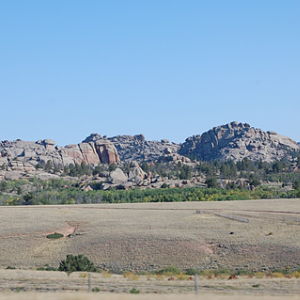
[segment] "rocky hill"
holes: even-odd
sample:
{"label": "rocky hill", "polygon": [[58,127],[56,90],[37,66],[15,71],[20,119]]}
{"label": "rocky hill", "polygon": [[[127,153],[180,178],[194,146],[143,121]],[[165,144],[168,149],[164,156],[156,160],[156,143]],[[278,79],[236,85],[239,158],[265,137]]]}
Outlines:
{"label": "rocky hill", "polygon": [[276,160],[280,160],[284,157],[291,158],[294,153],[299,151],[299,144],[287,137],[279,135],[272,131],[264,132],[263,130],[252,127],[248,124],[233,122],[228,124],[216,127],[200,135],[196,135],[187,138],[183,144],[179,145],[175,143],[171,143],[167,140],[155,141],[147,141],[142,134],[133,136],[127,135],[117,136],[113,137],[101,136],[95,133],[87,137],[82,143],[69,145],[64,147],[56,146],[54,141],[50,139],[46,139],[35,142],[27,142],[19,139],[14,141],[2,141],[0,144],[0,166],[2,169],[2,173],[10,171],[19,172],[35,172],[37,166],[41,166],[45,168],[48,164],[51,168],[62,169],[66,166],[80,164],[84,162],[89,165],[97,165],[101,163],[107,164],[125,162],[140,161],[174,161],[186,163],[190,163],[190,158],[198,160],[212,160],[216,159],[223,160],[231,159],[237,161],[247,157],[252,160],[261,160],[269,162]]}
{"label": "rocky hill", "polygon": [[299,152],[299,144],[287,137],[280,135],[273,131],[264,132],[263,130],[252,127],[246,123],[232,122],[228,124],[216,127],[200,135],[195,135],[187,138],[185,142],[181,146],[179,150],[179,154],[190,157],[194,159],[207,161],[216,159],[224,161],[230,159],[237,161],[242,160],[245,156],[254,161],[262,160],[268,162],[280,160],[284,157],[290,158],[295,152]]}

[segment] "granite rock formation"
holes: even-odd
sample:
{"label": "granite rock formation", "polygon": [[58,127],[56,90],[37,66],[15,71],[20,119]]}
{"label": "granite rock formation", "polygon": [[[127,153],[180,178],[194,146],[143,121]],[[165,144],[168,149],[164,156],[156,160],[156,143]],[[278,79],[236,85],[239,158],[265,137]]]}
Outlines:
{"label": "granite rock formation", "polygon": [[135,161],[140,162],[144,160],[149,162],[150,161],[155,161],[165,154],[166,149],[169,149],[170,153],[178,153],[179,145],[175,143],[170,143],[168,139],[163,139],[160,141],[147,141],[143,134],[135,135],[134,136],[128,135],[120,135],[108,138],[95,133],[93,133],[83,141],[84,143],[88,142],[92,142],[96,143],[100,140],[106,140],[111,142],[116,148],[121,161],[128,162]]}
{"label": "granite rock formation", "polygon": [[220,160],[226,160],[231,159],[235,161],[241,160],[245,157],[255,161],[260,160],[268,162],[276,160],[280,160],[284,157],[288,156],[292,156],[293,152],[299,152],[299,147],[296,142],[289,138],[278,134],[273,131],[264,132],[263,130],[252,127],[246,123],[232,122],[228,124],[216,127],[200,135],[195,135],[187,138],[178,151],[180,155],[188,156],[193,159],[208,161],[217,159]]}
{"label": "granite rock formation", "polygon": [[12,141],[14,142],[5,141],[0,144],[0,165],[8,171],[15,171],[26,172],[35,171],[36,165],[46,166],[46,164],[50,162],[51,166],[60,169],[71,164],[75,165],[75,163],[81,164],[83,162],[89,165],[97,165],[100,163],[112,164],[110,163],[119,163],[120,161],[117,151],[113,144],[108,140],[98,140],[95,142],[84,143],[68,145],[64,147],[55,146],[55,141],[47,139],[34,142],[27,142],[20,140]]}

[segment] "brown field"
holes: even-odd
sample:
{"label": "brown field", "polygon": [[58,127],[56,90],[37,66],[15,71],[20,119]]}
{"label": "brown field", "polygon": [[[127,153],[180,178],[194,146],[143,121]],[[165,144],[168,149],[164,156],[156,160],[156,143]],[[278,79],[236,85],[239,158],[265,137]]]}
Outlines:
{"label": "brown field", "polygon": [[[203,268],[228,268],[235,270],[239,268],[256,270],[278,268],[300,268],[300,239],[299,235],[300,221],[300,199],[282,199],[278,200],[264,200],[216,202],[156,203],[88,205],[0,207],[0,267],[4,269],[9,266],[24,270],[0,270],[0,299],[13,299],[17,287],[21,290],[17,299],[26,299],[31,291],[78,291],[78,293],[64,294],[58,298],[56,294],[35,294],[27,299],[53,299],[81,299],[79,293],[86,290],[86,278],[79,274],[72,274],[69,278],[65,273],[53,272],[29,271],[46,264],[58,267],[60,260],[65,258],[67,254],[85,254],[98,266],[120,272],[127,270],[144,271],[157,270],[169,265],[175,265],[183,269],[192,267]],[[300,295],[300,279],[253,279],[241,278],[235,280],[217,279],[209,280],[204,278],[200,280],[201,299],[210,299],[207,293],[214,292],[214,299],[226,299],[227,295],[282,295]],[[162,281],[142,276],[135,283],[116,274],[109,278],[105,278],[100,274],[93,274],[93,283],[101,289],[101,293],[112,292],[108,299],[119,299],[119,292],[126,299],[123,293],[127,293],[133,287],[140,288],[142,295],[127,295],[136,299],[150,299],[146,293],[190,294],[189,299],[193,299],[193,282],[175,280],[171,282],[166,278]],[[63,233],[66,237],[56,240],[48,240],[45,235],[55,232]],[[84,299],[94,299],[95,295],[84,295]],[[260,287],[256,289],[252,287],[259,280]],[[67,237],[70,233],[74,237]]]}

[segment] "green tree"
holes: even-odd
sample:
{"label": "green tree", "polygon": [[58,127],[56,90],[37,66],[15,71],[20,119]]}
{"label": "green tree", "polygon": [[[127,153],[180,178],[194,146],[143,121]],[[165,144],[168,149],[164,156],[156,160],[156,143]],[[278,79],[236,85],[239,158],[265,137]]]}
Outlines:
{"label": "green tree", "polygon": [[0,183],[0,191],[1,191],[5,192],[8,188],[8,186],[9,186],[7,181],[6,180],[2,180]]}
{"label": "green tree", "polygon": [[180,169],[180,171],[179,178],[182,179],[190,179],[191,177],[191,170],[189,166],[187,165],[182,165]]}
{"label": "green tree", "polygon": [[26,205],[33,205],[37,204],[36,199],[36,197],[34,193],[33,192],[29,192],[29,193],[23,196],[23,204]]}
{"label": "green tree", "polygon": [[46,164],[44,169],[47,171],[50,171],[53,167],[52,161],[50,160],[48,160]]}
{"label": "green tree", "polygon": [[69,276],[72,272],[82,271],[91,272],[96,272],[97,270],[93,262],[92,262],[86,257],[82,255],[74,256],[70,254],[68,255],[67,255],[65,260],[61,260],[58,270],[66,272]]}
{"label": "green tree", "polygon": [[300,180],[298,179],[296,179],[293,184],[293,188],[296,190],[299,190],[300,188]]}
{"label": "green tree", "polygon": [[141,164],[141,167],[144,172],[148,174],[149,172],[149,166],[147,162],[145,161],[144,160]]}
{"label": "green tree", "polygon": [[250,174],[249,179],[249,184],[252,185],[256,187],[260,185],[261,183],[259,179],[256,175],[252,174]]}
{"label": "green tree", "polygon": [[108,171],[110,172],[116,170],[117,166],[115,163],[113,163],[109,165]]}
{"label": "green tree", "polygon": [[205,182],[206,185],[207,183],[207,187],[210,188],[218,188],[218,183],[216,178],[214,177],[208,177]]}
{"label": "green tree", "polygon": [[278,173],[282,171],[282,163],[280,161],[276,161],[272,166],[272,168],[273,172]]}

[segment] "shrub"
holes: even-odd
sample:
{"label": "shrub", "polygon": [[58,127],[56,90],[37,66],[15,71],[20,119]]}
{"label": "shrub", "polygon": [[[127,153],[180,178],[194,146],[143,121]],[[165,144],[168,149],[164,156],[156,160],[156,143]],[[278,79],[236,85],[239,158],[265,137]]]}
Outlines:
{"label": "shrub", "polygon": [[69,276],[72,272],[80,271],[91,272],[96,272],[97,270],[93,263],[86,257],[82,255],[75,256],[68,254],[70,255],[67,255],[66,259],[61,261],[58,270],[66,272]]}
{"label": "shrub", "polygon": [[255,277],[260,279],[265,277],[265,273],[261,272],[256,272],[255,275]]}
{"label": "shrub", "polygon": [[57,268],[46,265],[41,267],[40,267],[35,270],[39,271],[57,271]]}
{"label": "shrub", "polygon": [[64,237],[64,235],[60,233],[55,232],[55,233],[47,235],[46,237],[49,239],[58,239]]}
{"label": "shrub", "polygon": [[178,267],[171,265],[167,267],[158,271],[157,274],[175,275],[177,275],[181,274],[181,270]]}
{"label": "shrub", "polygon": [[96,287],[94,287],[93,289],[92,287],[92,292],[100,292],[100,288]]}
{"label": "shrub", "polygon": [[284,278],[285,276],[283,273],[279,272],[274,272],[273,274],[272,272],[272,277],[277,278]]}
{"label": "shrub", "polygon": [[243,270],[238,270],[236,273],[236,275],[243,275],[248,276],[249,275],[253,275],[254,272],[250,270],[246,270],[242,269]]}
{"label": "shrub", "polygon": [[291,276],[296,278],[300,278],[300,272],[298,271],[296,271],[292,273],[291,272]]}
{"label": "shrub", "polygon": [[132,288],[130,291],[131,294],[137,294],[141,292],[135,288]]}
{"label": "shrub", "polygon": [[164,182],[161,186],[161,188],[168,188],[168,185],[165,183]]}
{"label": "shrub", "polygon": [[202,273],[202,271],[195,268],[191,268],[187,269],[185,273],[186,273],[186,274],[191,276],[192,275],[198,274],[198,275]]}
{"label": "shrub", "polygon": [[206,179],[205,184],[207,184],[207,187],[210,188],[218,188],[218,186],[217,179],[214,177],[210,177]]}

